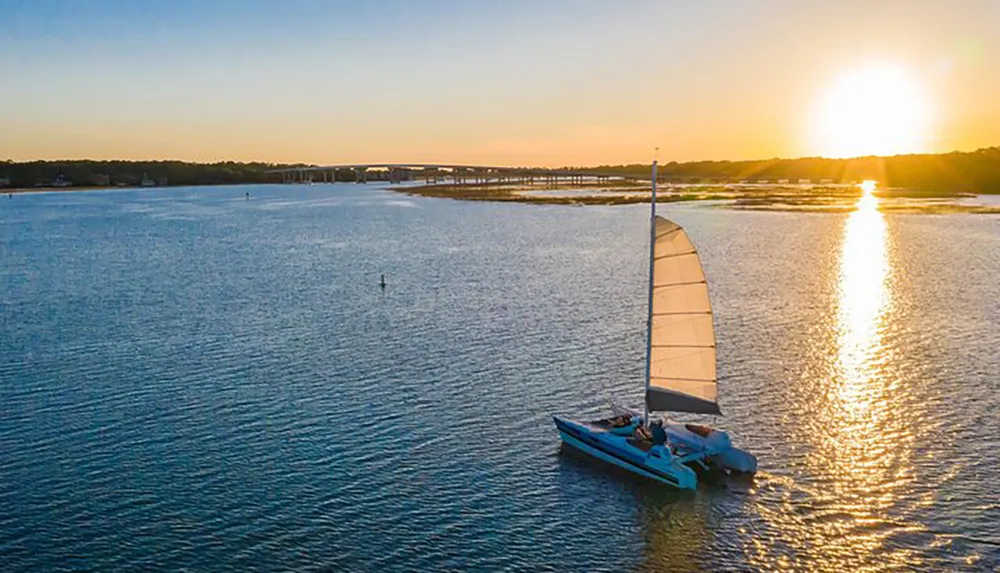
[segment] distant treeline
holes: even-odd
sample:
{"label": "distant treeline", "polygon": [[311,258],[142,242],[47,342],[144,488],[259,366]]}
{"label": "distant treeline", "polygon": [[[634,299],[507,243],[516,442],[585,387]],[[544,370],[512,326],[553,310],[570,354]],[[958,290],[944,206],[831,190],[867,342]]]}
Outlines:
{"label": "distant treeline", "polygon": [[[990,147],[971,152],[954,152],[942,154],[922,154],[842,159],[814,158],[726,161],[670,162],[660,166],[659,173],[663,178],[723,178],[731,180],[753,179],[788,180],[808,179],[814,182],[825,179],[845,181],[877,180],[883,186],[930,190],[941,190],[983,193],[1000,193],[1000,147]],[[578,169],[648,178],[650,170],[649,164],[620,165]]]}
{"label": "distant treeline", "polygon": [[[839,159],[813,158],[728,161],[669,162],[660,166],[660,175],[666,179],[771,180],[790,180],[807,179],[816,182],[826,179],[837,181],[855,181],[874,179],[884,186],[936,191],[1000,193],[1000,146],[967,152]],[[11,187],[29,187],[55,185],[92,186],[139,185],[143,183],[161,185],[213,185],[243,183],[263,183],[280,181],[280,176],[268,173],[269,170],[311,166],[303,164],[291,165],[287,164],[224,162],[206,164],[175,161],[110,161],[68,160],[64,161],[0,162],[0,185]],[[649,176],[649,164],[571,168],[575,170],[644,178]],[[350,181],[356,177],[352,171],[338,170],[336,179]]]}
{"label": "distant treeline", "polygon": [[148,184],[191,185],[210,185],[273,182],[280,179],[266,171],[297,166],[255,162],[249,163],[234,162],[202,163],[191,163],[179,161],[113,161],[68,160],[62,161],[0,162],[0,183],[5,182],[8,187],[24,187],[47,186],[65,184],[75,186],[128,186],[141,185],[145,177]]}

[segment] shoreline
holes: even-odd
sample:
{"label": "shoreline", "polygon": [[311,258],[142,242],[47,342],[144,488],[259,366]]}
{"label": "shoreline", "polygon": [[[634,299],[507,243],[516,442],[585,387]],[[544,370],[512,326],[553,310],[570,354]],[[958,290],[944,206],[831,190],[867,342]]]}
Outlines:
{"label": "shoreline", "polygon": [[[657,198],[658,202],[667,203],[709,201],[724,201],[718,208],[749,211],[828,213],[848,213],[856,210],[856,203],[862,195],[861,190],[853,186],[801,188],[786,186],[776,186],[749,188],[736,188],[728,186],[696,185],[682,187],[666,185]],[[404,195],[464,201],[485,201],[547,205],[602,206],[649,204],[650,186],[608,187],[595,185],[546,187],[513,184],[507,185],[473,184],[428,184],[403,187],[388,186],[384,188]],[[967,205],[954,202],[978,195],[955,192],[932,192],[904,189],[885,189],[873,193],[879,199],[878,212],[905,214],[1000,214],[1000,208],[988,205]],[[547,191],[567,193],[560,195],[544,195]]]}
{"label": "shoreline", "polygon": [[[626,192],[649,193],[649,187],[630,187],[604,188],[609,186],[597,186],[593,185],[577,186],[569,185],[554,187],[545,187],[522,185],[457,184],[435,184],[415,185],[399,188],[389,186],[389,190],[413,196],[469,201],[486,201],[554,205],[621,205],[649,202],[645,195],[630,196],[609,194]],[[565,196],[526,195],[522,192],[530,190],[553,190],[557,191],[572,190],[584,190],[593,192],[589,195]],[[609,193],[602,197],[600,193]]]}
{"label": "shoreline", "polygon": [[[448,183],[418,184],[404,186],[382,185],[378,188],[409,196],[468,201],[575,206],[608,206],[648,204],[651,187],[647,185],[611,185],[587,184],[549,186],[520,184]],[[693,185],[664,185],[657,199],[661,203],[676,203],[709,201],[720,202],[708,207],[746,211],[794,212],[805,213],[848,213],[854,211],[861,191],[852,186],[829,186],[806,188],[791,186],[740,187],[729,185]],[[1000,206],[957,203],[978,194],[951,192],[933,192],[904,189],[882,189],[873,193],[878,199],[878,212],[892,214],[965,214],[1000,215]],[[283,185],[276,183],[231,183],[227,184],[143,186],[102,186],[40,187],[0,189],[0,195],[7,194],[12,198],[17,194],[153,189],[169,190],[182,188]]]}
{"label": "shoreline", "polygon": [[200,184],[176,184],[148,186],[135,185],[123,186],[116,185],[98,186],[77,186],[55,187],[50,186],[38,187],[0,188],[0,196],[9,194],[14,195],[20,194],[66,192],[76,192],[118,190],[126,191],[130,190],[151,189],[167,189],[213,187],[246,186],[275,185],[279,183],[246,182],[248,183],[222,183]]}
{"label": "shoreline", "polygon": [[95,186],[94,186],[92,187],[41,187],[19,188],[6,188],[0,189],[0,194],[26,194],[33,193],[87,191],[114,189],[132,189],[140,187]]}

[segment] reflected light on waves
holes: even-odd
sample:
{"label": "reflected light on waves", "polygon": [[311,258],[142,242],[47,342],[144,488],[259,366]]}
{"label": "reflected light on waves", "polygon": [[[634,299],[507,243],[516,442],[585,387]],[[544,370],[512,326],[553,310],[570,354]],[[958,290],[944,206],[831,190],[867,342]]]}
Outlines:
{"label": "reflected light on waves", "polygon": [[823,431],[817,435],[817,449],[812,459],[817,473],[829,478],[828,499],[835,517],[822,527],[824,551],[831,560],[862,569],[874,570],[911,563],[912,555],[883,553],[883,562],[876,564],[863,562],[863,555],[872,555],[883,543],[886,530],[878,526],[883,521],[885,510],[895,504],[898,486],[912,478],[912,433],[904,416],[896,411],[894,396],[900,390],[891,365],[892,348],[885,339],[892,308],[886,222],[879,210],[874,181],[866,181],[861,185],[862,195],[845,222],[838,281],[835,321],[836,343],[828,389],[817,416]]}
{"label": "reflected light on waves", "polygon": [[[919,500],[903,499],[901,493],[914,479],[915,422],[920,414],[901,407],[905,381],[898,369],[894,342],[888,337],[895,314],[889,234],[883,213],[879,212],[874,182],[864,182],[855,210],[845,219],[838,262],[827,279],[834,282],[825,345],[825,375],[815,379],[815,393],[806,400],[800,425],[812,447],[804,459],[813,480],[809,488],[798,489],[789,480],[780,508],[767,518],[782,531],[782,543],[790,544],[796,554],[808,559],[809,570],[881,571],[903,569],[922,563],[916,551],[896,546],[891,537],[915,526],[895,517],[901,505],[920,504]],[[765,556],[775,550],[763,540],[750,551]],[[763,568],[774,559],[773,555],[755,564]],[[806,510],[808,518],[798,516]]]}
{"label": "reflected light on waves", "polygon": [[845,422],[859,422],[870,415],[878,415],[871,401],[877,397],[872,391],[878,377],[878,367],[883,348],[881,336],[888,304],[887,281],[889,271],[885,245],[886,225],[882,214],[878,212],[878,199],[873,195],[874,183],[867,181],[862,186],[863,194],[857,204],[857,208],[846,221],[839,280],[838,321],[838,353],[836,369],[840,383],[836,388],[838,403],[846,411],[831,416]]}

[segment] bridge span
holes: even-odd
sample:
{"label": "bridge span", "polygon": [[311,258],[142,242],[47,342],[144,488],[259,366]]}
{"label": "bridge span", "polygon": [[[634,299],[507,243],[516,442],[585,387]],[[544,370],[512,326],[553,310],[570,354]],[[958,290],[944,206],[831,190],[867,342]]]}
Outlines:
{"label": "bridge span", "polygon": [[[365,164],[341,164],[318,166],[305,166],[271,170],[267,172],[281,177],[283,183],[299,183],[349,181],[364,183],[371,181],[384,181],[395,183],[422,180],[431,183],[441,182],[489,184],[494,183],[513,183],[559,185],[605,184],[613,179],[624,181],[649,182],[649,176],[640,177],[626,174],[583,170],[501,166],[465,165],[435,163],[431,164],[409,163],[369,163]],[[857,182],[840,179],[826,179],[778,178],[774,176],[718,175],[699,176],[694,174],[678,175],[667,174],[661,172],[657,180],[665,184],[805,185],[834,185],[853,184]]]}
{"label": "bridge span", "polygon": [[623,179],[637,179],[617,174],[609,174],[563,169],[553,169],[522,167],[444,164],[395,163],[370,163],[366,164],[344,164],[298,167],[272,170],[268,172],[282,177],[282,182],[332,182],[336,180],[364,183],[370,181],[387,181],[394,183],[417,180],[432,182],[451,180],[456,183],[488,183],[492,182],[507,183],[522,182],[532,184],[538,181],[554,184],[563,183],[581,183],[586,181],[606,182],[612,178]]}

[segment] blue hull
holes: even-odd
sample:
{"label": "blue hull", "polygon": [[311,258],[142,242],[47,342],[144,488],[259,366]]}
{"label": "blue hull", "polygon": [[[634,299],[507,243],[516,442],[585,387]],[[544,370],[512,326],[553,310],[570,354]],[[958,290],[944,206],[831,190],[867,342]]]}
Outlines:
{"label": "blue hull", "polygon": [[553,417],[562,439],[565,443],[587,454],[641,476],[678,489],[694,489],[697,485],[697,477],[694,471],[686,466],[666,448],[659,446],[654,446],[646,450],[631,444],[627,438],[590,425],[558,417]]}

